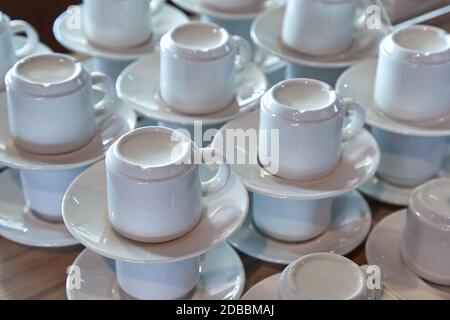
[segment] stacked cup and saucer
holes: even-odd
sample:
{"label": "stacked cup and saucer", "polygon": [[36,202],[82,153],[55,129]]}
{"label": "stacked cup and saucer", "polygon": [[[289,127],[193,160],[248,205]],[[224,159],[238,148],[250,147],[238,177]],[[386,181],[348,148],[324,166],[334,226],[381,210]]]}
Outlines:
{"label": "stacked cup and saucer", "polygon": [[276,56],[267,54],[253,43],[250,33],[251,25],[256,16],[268,9],[282,6],[286,0],[231,0],[226,1],[218,0],[175,0],[174,3],[187,11],[192,12],[198,15],[201,21],[214,23],[224,28],[230,33],[234,35],[238,35],[242,37],[252,44],[252,49],[254,53],[253,61],[263,70],[267,77],[270,85],[273,85],[284,79],[286,63]]}
{"label": "stacked cup and saucer", "polygon": [[288,265],[282,272],[269,277],[261,281],[247,291],[241,300],[398,300],[398,297],[388,289],[384,287],[381,281],[370,279],[373,272],[369,266],[360,266],[348,258],[332,253],[313,253],[301,257]]}
{"label": "stacked cup and saucer", "polygon": [[448,176],[450,171],[448,139],[450,135],[450,79],[448,75],[450,71],[450,37],[446,31],[432,26],[419,25],[395,30],[384,38],[380,44],[379,57],[362,62],[347,70],[338,80],[337,91],[344,96],[355,99],[365,108],[367,124],[381,149],[381,160],[377,175],[359,189],[365,194],[380,201],[402,206],[408,205],[411,192],[419,185],[438,176]]}
{"label": "stacked cup and saucer", "polygon": [[110,0],[83,0],[82,5],[71,6],[56,19],[53,28],[54,37],[65,47],[71,51],[93,57],[85,62],[89,70],[104,72],[114,81],[124,68],[133,61],[143,56],[154,52],[162,35],[175,26],[188,21],[187,16],[180,10],[170,5],[166,4],[164,0],[124,0],[120,1]]}
{"label": "stacked cup and saucer", "polygon": [[[245,188],[217,151],[211,148],[200,148],[183,133],[166,127],[149,126],[136,129],[122,136],[107,152],[106,159],[87,169],[71,184],[64,197],[62,210],[65,224],[76,239],[87,247],[73,263],[83,272],[70,274],[67,280],[67,297],[74,300],[83,299],[239,299],[244,289],[245,275],[243,266],[238,255],[226,242],[239,228],[245,220],[248,209],[248,196]],[[219,168],[211,178],[205,178],[203,163]]]}
{"label": "stacked cup and saucer", "polygon": [[195,21],[176,26],[161,38],[160,50],[136,61],[126,68],[117,79],[116,88],[119,97],[134,106],[135,111],[160,125],[176,129],[182,129],[192,137],[201,136],[195,141],[200,145],[210,143],[215,132],[208,133],[208,129],[217,129],[226,122],[256,108],[267,87],[265,75],[255,63],[251,62],[251,48],[248,42],[240,36],[231,35],[224,29],[215,24]]}
{"label": "stacked cup and saucer", "polygon": [[382,14],[383,10],[376,6],[370,6],[371,1],[349,0],[338,1],[332,0],[287,0],[287,4],[281,7],[273,8],[265,11],[256,18],[251,29],[251,35],[255,44],[266,52],[279,57],[287,62],[286,79],[299,77],[317,79],[334,86],[339,75],[348,67],[368,57],[376,55],[379,42],[386,29],[386,24]]}
{"label": "stacked cup and saucer", "polygon": [[376,225],[369,236],[366,245],[366,254],[368,262],[373,265],[379,265],[385,286],[401,299],[414,300],[450,300],[450,258],[448,246],[450,242],[450,178],[438,178],[429,181],[415,189],[411,194],[408,207],[396,212],[385,218]]}
{"label": "stacked cup and saucer", "polygon": [[212,146],[222,151],[233,171],[239,176],[250,193],[251,201],[250,214],[240,230],[230,239],[230,243],[245,254],[261,260],[279,264],[288,264],[305,255],[317,252],[332,252],[342,255],[347,254],[363,242],[369,231],[372,219],[370,208],[363,197],[355,189],[365,183],[374,175],[379,162],[380,153],[376,141],[364,128],[364,110],[351,99],[343,99],[326,83],[316,80],[299,78],[286,80],[276,85],[266,92],[261,100],[260,110],[245,115],[231,121],[216,134]]}
{"label": "stacked cup and saucer", "polygon": [[134,128],[136,121],[136,116],[133,110],[120,100],[115,99],[114,85],[106,75],[99,73],[89,73],[80,62],[67,55],[50,53],[30,56],[19,60],[6,74],[6,94],[0,94],[0,162],[10,168],[0,173],[0,236],[21,244],[38,247],[61,247],[79,244],[69,233],[62,222],[61,204],[66,189],[75,177],[90,165],[103,157],[108,147],[123,134]]}

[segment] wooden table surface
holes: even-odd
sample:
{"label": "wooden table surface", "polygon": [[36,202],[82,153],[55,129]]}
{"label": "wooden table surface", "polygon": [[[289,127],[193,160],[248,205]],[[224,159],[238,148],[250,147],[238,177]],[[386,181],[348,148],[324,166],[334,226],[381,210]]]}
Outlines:
{"label": "wooden table surface", "polygon": [[[11,242],[3,238],[0,238],[0,299],[66,299],[65,286],[67,267],[71,265],[83,248],[82,246],[78,246],[64,249],[44,249],[28,247]],[[282,271],[283,266],[263,262],[247,256],[244,254],[240,254],[246,271],[246,290],[261,280],[271,275]],[[371,201],[369,203],[372,209],[374,224],[381,220],[385,216],[397,210],[398,208],[381,204]],[[347,256],[352,259],[357,263],[361,265],[366,263],[364,243]]]}

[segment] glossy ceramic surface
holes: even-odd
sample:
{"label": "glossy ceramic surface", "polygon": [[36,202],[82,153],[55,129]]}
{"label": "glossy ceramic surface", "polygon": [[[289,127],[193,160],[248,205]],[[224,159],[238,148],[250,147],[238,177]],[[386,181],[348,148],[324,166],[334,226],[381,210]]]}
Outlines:
{"label": "glossy ceramic surface", "polygon": [[155,53],[137,61],[126,68],[118,78],[116,85],[117,92],[120,97],[132,105],[135,110],[146,117],[161,121],[186,125],[192,125],[197,121],[201,121],[203,125],[210,125],[224,122],[237,117],[256,108],[260,99],[266,90],[267,82],[264,73],[254,64],[250,63],[236,75],[236,94],[235,101],[223,110],[213,113],[199,116],[177,113],[170,109],[161,99],[159,95],[160,83],[160,58],[159,53]]}
{"label": "glossy ceramic surface", "polygon": [[[363,130],[358,136],[343,145],[341,160],[335,170],[330,174],[322,179],[306,181],[298,181],[282,179],[272,175],[262,168],[255,159],[249,159],[250,148],[248,143],[235,139],[232,145],[237,158],[232,160],[237,163],[236,159],[244,159],[245,164],[231,164],[231,168],[241,179],[244,184],[250,191],[269,196],[293,199],[315,199],[328,198],[344,194],[364,184],[374,175],[380,159],[380,152],[378,146],[373,138],[367,131]],[[230,129],[255,129],[258,133],[259,123],[259,112],[255,111],[231,121],[220,130],[223,140],[215,138],[212,144],[216,149],[222,150],[223,146],[227,144],[225,130]],[[232,163],[231,159],[227,162]]]}
{"label": "glossy ceramic surface", "polygon": [[215,194],[202,198],[202,216],[199,222],[191,232],[175,240],[161,243],[147,243],[137,242],[126,238],[115,232],[108,218],[106,195],[105,163],[102,161],[92,166],[77,178],[69,188],[63,201],[63,218],[69,230],[80,242],[93,251],[106,257],[129,262],[171,262],[197,256],[210,250],[226,241],[242,224],[246,217],[248,209],[248,194],[236,175],[232,175],[223,189]]}

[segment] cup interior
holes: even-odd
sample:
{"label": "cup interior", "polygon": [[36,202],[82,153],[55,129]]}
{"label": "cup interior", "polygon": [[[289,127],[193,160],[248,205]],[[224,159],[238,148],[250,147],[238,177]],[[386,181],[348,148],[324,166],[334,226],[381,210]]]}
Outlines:
{"label": "cup interior", "polygon": [[274,99],[280,104],[286,107],[299,110],[300,111],[310,111],[323,109],[333,104],[336,98],[334,92],[330,90],[330,87],[324,83],[317,81],[304,79],[304,80],[287,81],[282,83],[274,89],[273,94]]}
{"label": "cup interior", "polygon": [[228,35],[225,30],[213,24],[205,23],[187,23],[175,29],[172,34],[172,38],[174,42],[178,45],[188,49],[195,50],[209,50],[221,47],[221,46],[225,45],[228,40]]}
{"label": "cup interior", "polygon": [[365,283],[362,271],[358,266],[346,258],[335,255],[327,254],[318,254],[305,259],[301,259],[290,268],[289,280],[292,288],[297,295],[302,298],[317,300],[317,299],[324,300],[336,299],[341,300],[352,299],[360,295],[364,289]]}
{"label": "cup interior", "polygon": [[449,49],[449,42],[445,34],[440,30],[433,28],[427,27],[423,27],[417,28],[409,28],[401,30],[394,34],[393,39],[400,47],[404,49],[421,53],[437,53],[445,51]]}
{"label": "cup interior", "polygon": [[72,58],[71,59],[62,55],[38,55],[22,60],[19,64],[16,71],[17,75],[28,82],[36,83],[55,84],[61,83],[74,78],[79,72],[79,68]]}
{"label": "cup interior", "polygon": [[118,150],[123,158],[130,163],[145,169],[166,167],[173,164],[180,163],[190,154],[191,144],[189,140],[180,134],[167,128],[147,127],[146,130],[138,130],[123,138],[118,148]]}

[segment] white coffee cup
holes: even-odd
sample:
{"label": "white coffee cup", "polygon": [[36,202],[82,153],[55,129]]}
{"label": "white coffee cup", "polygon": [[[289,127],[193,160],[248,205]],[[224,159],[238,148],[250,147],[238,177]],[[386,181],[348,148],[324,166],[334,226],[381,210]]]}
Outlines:
{"label": "white coffee cup", "polygon": [[125,48],[135,46],[143,43],[150,39],[152,34],[151,25],[151,15],[155,14],[164,5],[164,0],[83,0],[82,15],[82,24],[84,32],[89,41],[96,45],[107,48],[116,49]]}
{"label": "white coffee cup", "polygon": [[[293,180],[308,180],[321,178],[331,173],[339,165],[343,141],[351,140],[362,130],[364,123],[364,109],[351,99],[343,99],[327,84],[318,80],[306,79],[290,79],[280,82],[265,93],[261,101],[260,118],[260,126],[258,144],[258,154],[260,163],[269,170],[269,168],[278,168],[276,172],[271,173],[283,178]],[[279,130],[279,141],[271,141],[271,130]],[[349,123],[344,126],[344,119],[347,113],[353,113],[349,118]]]}
{"label": "white coffee cup", "polygon": [[[0,12],[0,92],[5,89],[4,79],[7,72],[17,60],[22,58],[32,53],[38,44],[38,35],[35,29],[31,25],[24,21],[20,20],[10,20],[8,16]],[[13,35],[24,32],[26,36],[26,41],[21,48],[14,50],[13,45]]]}
{"label": "white coffee cup", "polygon": [[251,58],[251,51],[249,43],[239,36],[230,36],[226,30],[214,24],[199,22],[188,22],[173,29],[164,35],[161,41],[160,92],[161,98],[169,107],[178,112],[190,114],[206,114],[215,112],[225,108],[232,103],[235,98],[236,71],[244,68]]}
{"label": "white coffee cup", "polygon": [[53,170],[19,170],[22,189],[23,194],[28,207],[31,208],[34,213],[45,220],[57,222],[62,222],[62,212],[61,210],[63,197],[68,187],[77,176],[87,168],[87,166],[83,166],[69,169]]}
{"label": "white coffee cup", "polygon": [[327,230],[331,220],[332,210],[332,199],[308,200],[296,200],[275,198],[253,193],[251,193],[253,220],[259,230],[271,237],[282,241],[291,242],[299,242],[309,240],[318,236]]}
{"label": "white coffee cup", "polygon": [[371,133],[376,140],[380,148],[381,154],[380,164],[377,173],[383,180],[397,185],[409,187],[415,187],[431,179],[440,171],[442,162],[447,148],[447,137],[422,137],[405,135],[389,132],[375,128],[371,128]]}
{"label": "white coffee cup", "polygon": [[450,35],[443,30],[435,27],[419,25],[397,30],[387,36],[381,41],[380,46],[374,93],[375,102],[378,108],[387,115],[403,120],[415,122],[425,122],[437,120],[450,114]]}
{"label": "white coffee cup", "polygon": [[356,9],[358,0],[288,0],[287,3],[283,22],[282,33],[282,41],[288,47],[306,53],[314,55],[329,55],[343,53],[351,44],[353,39]]}
{"label": "white coffee cup", "polygon": [[227,11],[234,11],[242,9],[245,9],[254,6],[262,6],[265,0],[212,0],[204,0],[206,4],[217,9]]}
{"label": "white coffee cup", "polygon": [[450,179],[442,178],[430,181],[416,188],[411,195],[407,212],[407,217],[403,235],[401,251],[403,259],[409,269],[421,277],[429,281],[446,286],[450,286],[450,256],[449,252],[450,236]]}
{"label": "white coffee cup", "polygon": [[[103,115],[111,108],[115,95],[114,86],[108,77],[101,73],[95,72],[89,74],[80,62],[67,55],[53,53],[27,57],[17,62],[7,74],[6,78],[9,125],[11,135],[18,146],[31,152],[42,154],[56,154],[69,152],[77,149],[85,145],[96,135],[95,115]],[[101,87],[105,92],[105,97],[99,102],[94,104],[92,93],[92,86]]]}
{"label": "white coffee cup", "polygon": [[134,298],[144,300],[172,300],[182,298],[192,290],[196,285],[199,279],[199,257],[195,257],[184,260],[166,263],[132,263],[116,260],[115,263],[117,281],[120,287],[125,293]]}
{"label": "white coffee cup", "polygon": [[303,256],[290,264],[284,269],[280,277],[279,284],[279,297],[283,300],[368,300],[373,298],[371,290],[368,289],[367,283],[367,276],[361,267],[346,257],[331,253],[315,253]]}
{"label": "white coffee cup", "polygon": [[[219,164],[219,169],[216,175],[210,180],[206,182],[200,182],[199,165],[204,157],[205,161],[215,150],[210,148],[198,149],[196,145],[182,133],[163,127],[143,127],[132,131],[121,137],[108,151],[106,157],[108,211],[111,224],[118,232],[131,239],[146,242],[159,242],[171,240],[184,235],[193,229],[201,217],[201,200],[202,196],[214,193],[221,189],[227,182],[229,175],[229,166],[225,164]],[[223,157],[218,156],[210,162],[223,162]]]}

